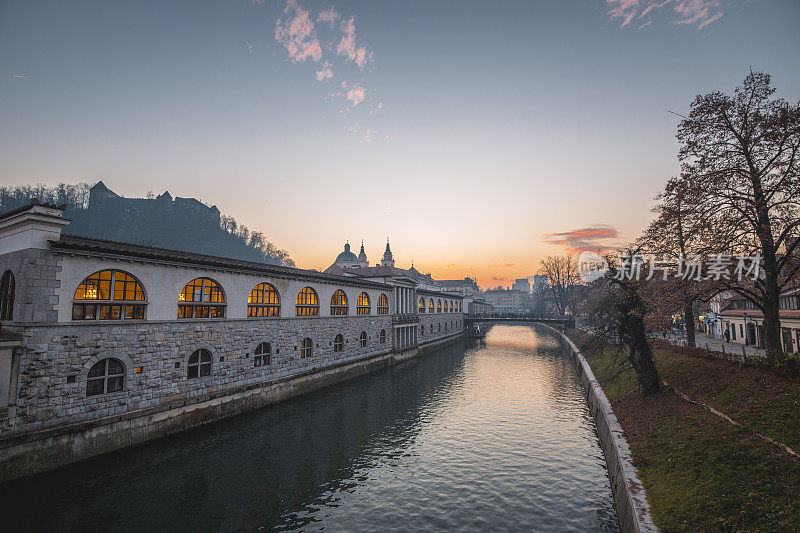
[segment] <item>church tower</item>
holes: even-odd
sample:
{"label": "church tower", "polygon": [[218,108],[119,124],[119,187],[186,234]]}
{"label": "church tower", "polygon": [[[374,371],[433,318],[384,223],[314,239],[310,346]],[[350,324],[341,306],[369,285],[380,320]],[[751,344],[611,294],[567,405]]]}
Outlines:
{"label": "church tower", "polygon": [[385,266],[394,267],[395,263],[392,252],[391,251],[389,241],[387,237],[387,243],[385,251],[381,262],[381,266]]}
{"label": "church tower", "polygon": [[363,240],[362,241],[359,255],[358,256],[359,267],[368,267],[369,265],[368,259],[366,254],[365,251]]}

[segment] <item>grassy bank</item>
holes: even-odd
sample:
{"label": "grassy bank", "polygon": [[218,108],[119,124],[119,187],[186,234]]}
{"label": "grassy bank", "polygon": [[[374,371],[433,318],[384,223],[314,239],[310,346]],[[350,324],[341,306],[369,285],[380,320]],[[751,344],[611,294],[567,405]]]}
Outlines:
{"label": "grassy bank", "polygon": [[663,531],[714,530],[737,531],[800,531],[800,460],[758,437],[755,432],[785,444],[800,453],[800,380],[779,376],[765,369],[745,367],[699,356],[700,352],[664,346],[656,346],[656,360],[662,379],[692,398],[721,411],[745,427],[738,427],[681,398],[669,389],[645,398],[638,389],[633,372],[616,363],[618,358],[610,349],[594,352],[583,350],[624,429],[657,526]]}

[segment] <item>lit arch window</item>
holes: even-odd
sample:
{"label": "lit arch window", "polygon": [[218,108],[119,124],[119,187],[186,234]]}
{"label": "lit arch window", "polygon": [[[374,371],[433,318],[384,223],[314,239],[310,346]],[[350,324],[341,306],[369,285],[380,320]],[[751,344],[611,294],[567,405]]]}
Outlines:
{"label": "lit arch window", "polygon": [[331,298],[331,309],[330,314],[334,316],[348,315],[348,303],[346,294],[341,289],[337,289],[333,294]]}
{"label": "lit arch window", "polygon": [[74,293],[72,320],[140,320],[144,318],[145,302],[144,292],[140,283],[132,276],[122,271],[110,269],[97,272],[86,278],[78,287]]}
{"label": "lit arch window", "polygon": [[379,297],[377,307],[377,314],[382,315],[389,313],[389,307],[387,295],[382,293]]}
{"label": "lit arch window", "polygon": [[217,318],[224,318],[225,314],[226,301],[221,286],[215,281],[209,278],[201,277],[193,280],[186,284],[179,295],[178,318],[194,318],[198,319]]}
{"label": "lit arch window", "polygon": [[3,275],[0,284],[0,320],[5,321],[13,320],[13,312],[15,296],[15,279],[13,273],[8,269]]}
{"label": "lit arch window", "polygon": [[335,338],[333,343],[334,351],[335,353],[342,352],[344,347],[344,340],[343,335],[339,334],[337,334]]}
{"label": "lit arch window", "polygon": [[439,298],[437,301],[437,313],[442,313],[442,302]]}
{"label": "lit arch window", "polygon": [[425,298],[421,297],[418,302],[418,313],[423,314],[425,313]]}
{"label": "lit arch window", "polygon": [[87,376],[86,395],[93,396],[106,394],[123,390],[125,367],[119,360],[112,358],[105,358],[94,364],[89,371]]}
{"label": "lit arch window", "polygon": [[449,309],[450,313],[454,312],[454,303],[455,302],[451,301],[449,303]]}
{"label": "lit arch window", "polygon": [[271,359],[271,347],[269,343],[265,342],[261,342],[256,348],[254,352],[254,367],[265,366],[270,365]]}
{"label": "lit arch window", "polygon": [[310,287],[304,287],[298,294],[296,300],[296,316],[317,316],[319,313],[319,300],[316,291]]}
{"label": "lit arch window", "polygon": [[386,330],[384,329],[382,329],[379,336],[379,340],[380,344],[385,344],[386,342],[386,335],[387,337]]}
{"label": "lit arch window", "polygon": [[248,317],[273,317],[280,316],[280,298],[277,289],[272,285],[268,283],[261,283],[252,289],[248,299]]}
{"label": "lit arch window", "polygon": [[362,349],[363,348],[367,347],[367,333],[364,331],[362,331],[359,337],[359,345]]}
{"label": "lit arch window", "polygon": [[431,313],[431,314],[435,312],[435,307],[434,300],[432,297],[429,301],[429,303],[428,312]]}
{"label": "lit arch window", "polygon": [[300,358],[309,358],[313,356],[313,341],[309,338],[304,338],[301,343],[300,352]]}
{"label": "lit arch window", "polygon": [[206,349],[198,349],[191,354],[188,360],[187,371],[187,379],[192,379],[211,375],[212,357],[210,351]]}
{"label": "lit arch window", "polygon": [[357,303],[357,315],[369,315],[371,311],[369,295],[365,292],[361,292],[358,298]]}

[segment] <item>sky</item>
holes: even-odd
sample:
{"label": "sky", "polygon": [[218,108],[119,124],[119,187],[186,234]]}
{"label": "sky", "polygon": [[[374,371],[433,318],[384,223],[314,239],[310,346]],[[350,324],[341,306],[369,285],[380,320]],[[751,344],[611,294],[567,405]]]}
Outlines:
{"label": "sky", "polygon": [[398,267],[413,266],[442,280],[476,276],[482,286],[510,285],[513,279],[535,275],[542,257],[599,245],[622,245],[637,237],[650,220],[654,197],[677,171],[676,113],[685,114],[694,96],[717,90],[731,93],[751,68],[771,73],[779,95],[796,103],[800,95],[800,2],[759,0],[581,0],[470,2],[301,0],[81,1],[0,0],[0,185],[103,182],[118,194],[142,198],[148,191],[200,198],[286,249],[299,267],[324,270],[349,241],[356,249],[363,238],[371,264],[380,260],[388,236]]}

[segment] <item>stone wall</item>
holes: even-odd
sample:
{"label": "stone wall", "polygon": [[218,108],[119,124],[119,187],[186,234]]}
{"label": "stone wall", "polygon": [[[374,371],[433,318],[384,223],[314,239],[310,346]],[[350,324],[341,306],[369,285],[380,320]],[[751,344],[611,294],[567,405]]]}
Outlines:
{"label": "stone wall", "polygon": [[441,313],[427,314],[418,314],[420,329],[417,336],[420,343],[428,342],[434,339],[451,334],[457,331],[463,331],[463,313]]}
{"label": "stone wall", "polygon": [[17,322],[51,322],[57,320],[57,314],[55,307],[58,303],[58,296],[57,292],[60,286],[57,276],[62,270],[56,257],[47,250],[30,248],[0,255],[0,275],[7,270],[11,270],[14,276],[16,286],[13,319]]}
{"label": "stone wall", "polygon": [[[24,336],[24,351],[20,363],[16,418],[8,420],[1,432],[34,430],[85,421],[188,399],[194,401],[243,386],[262,383],[354,358],[391,351],[391,315],[377,316],[313,317],[286,319],[256,319],[158,322],[125,324],[71,323],[49,326],[18,328]],[[86,397],[86,377],[92,365],[106,357],[113,357],[123,362],[126,371],[124,391]],[[210,376],[187,379],[187,361],[192,352],[203,347],[212,353],[212,371]],[[270,344],[271,360],[269,365],[253,366],[253,351],[262,341]],[[313,357],[300,359],[300,342],[308,336],[314,343]],[[337,334],[342,334],[345,342],[343,352],[334,352],[333,340]],[[367,347],[360,347],[359,338],[362,331],[367,333]],[[380,330],[386,330],[386,343],[380,343]]]}

